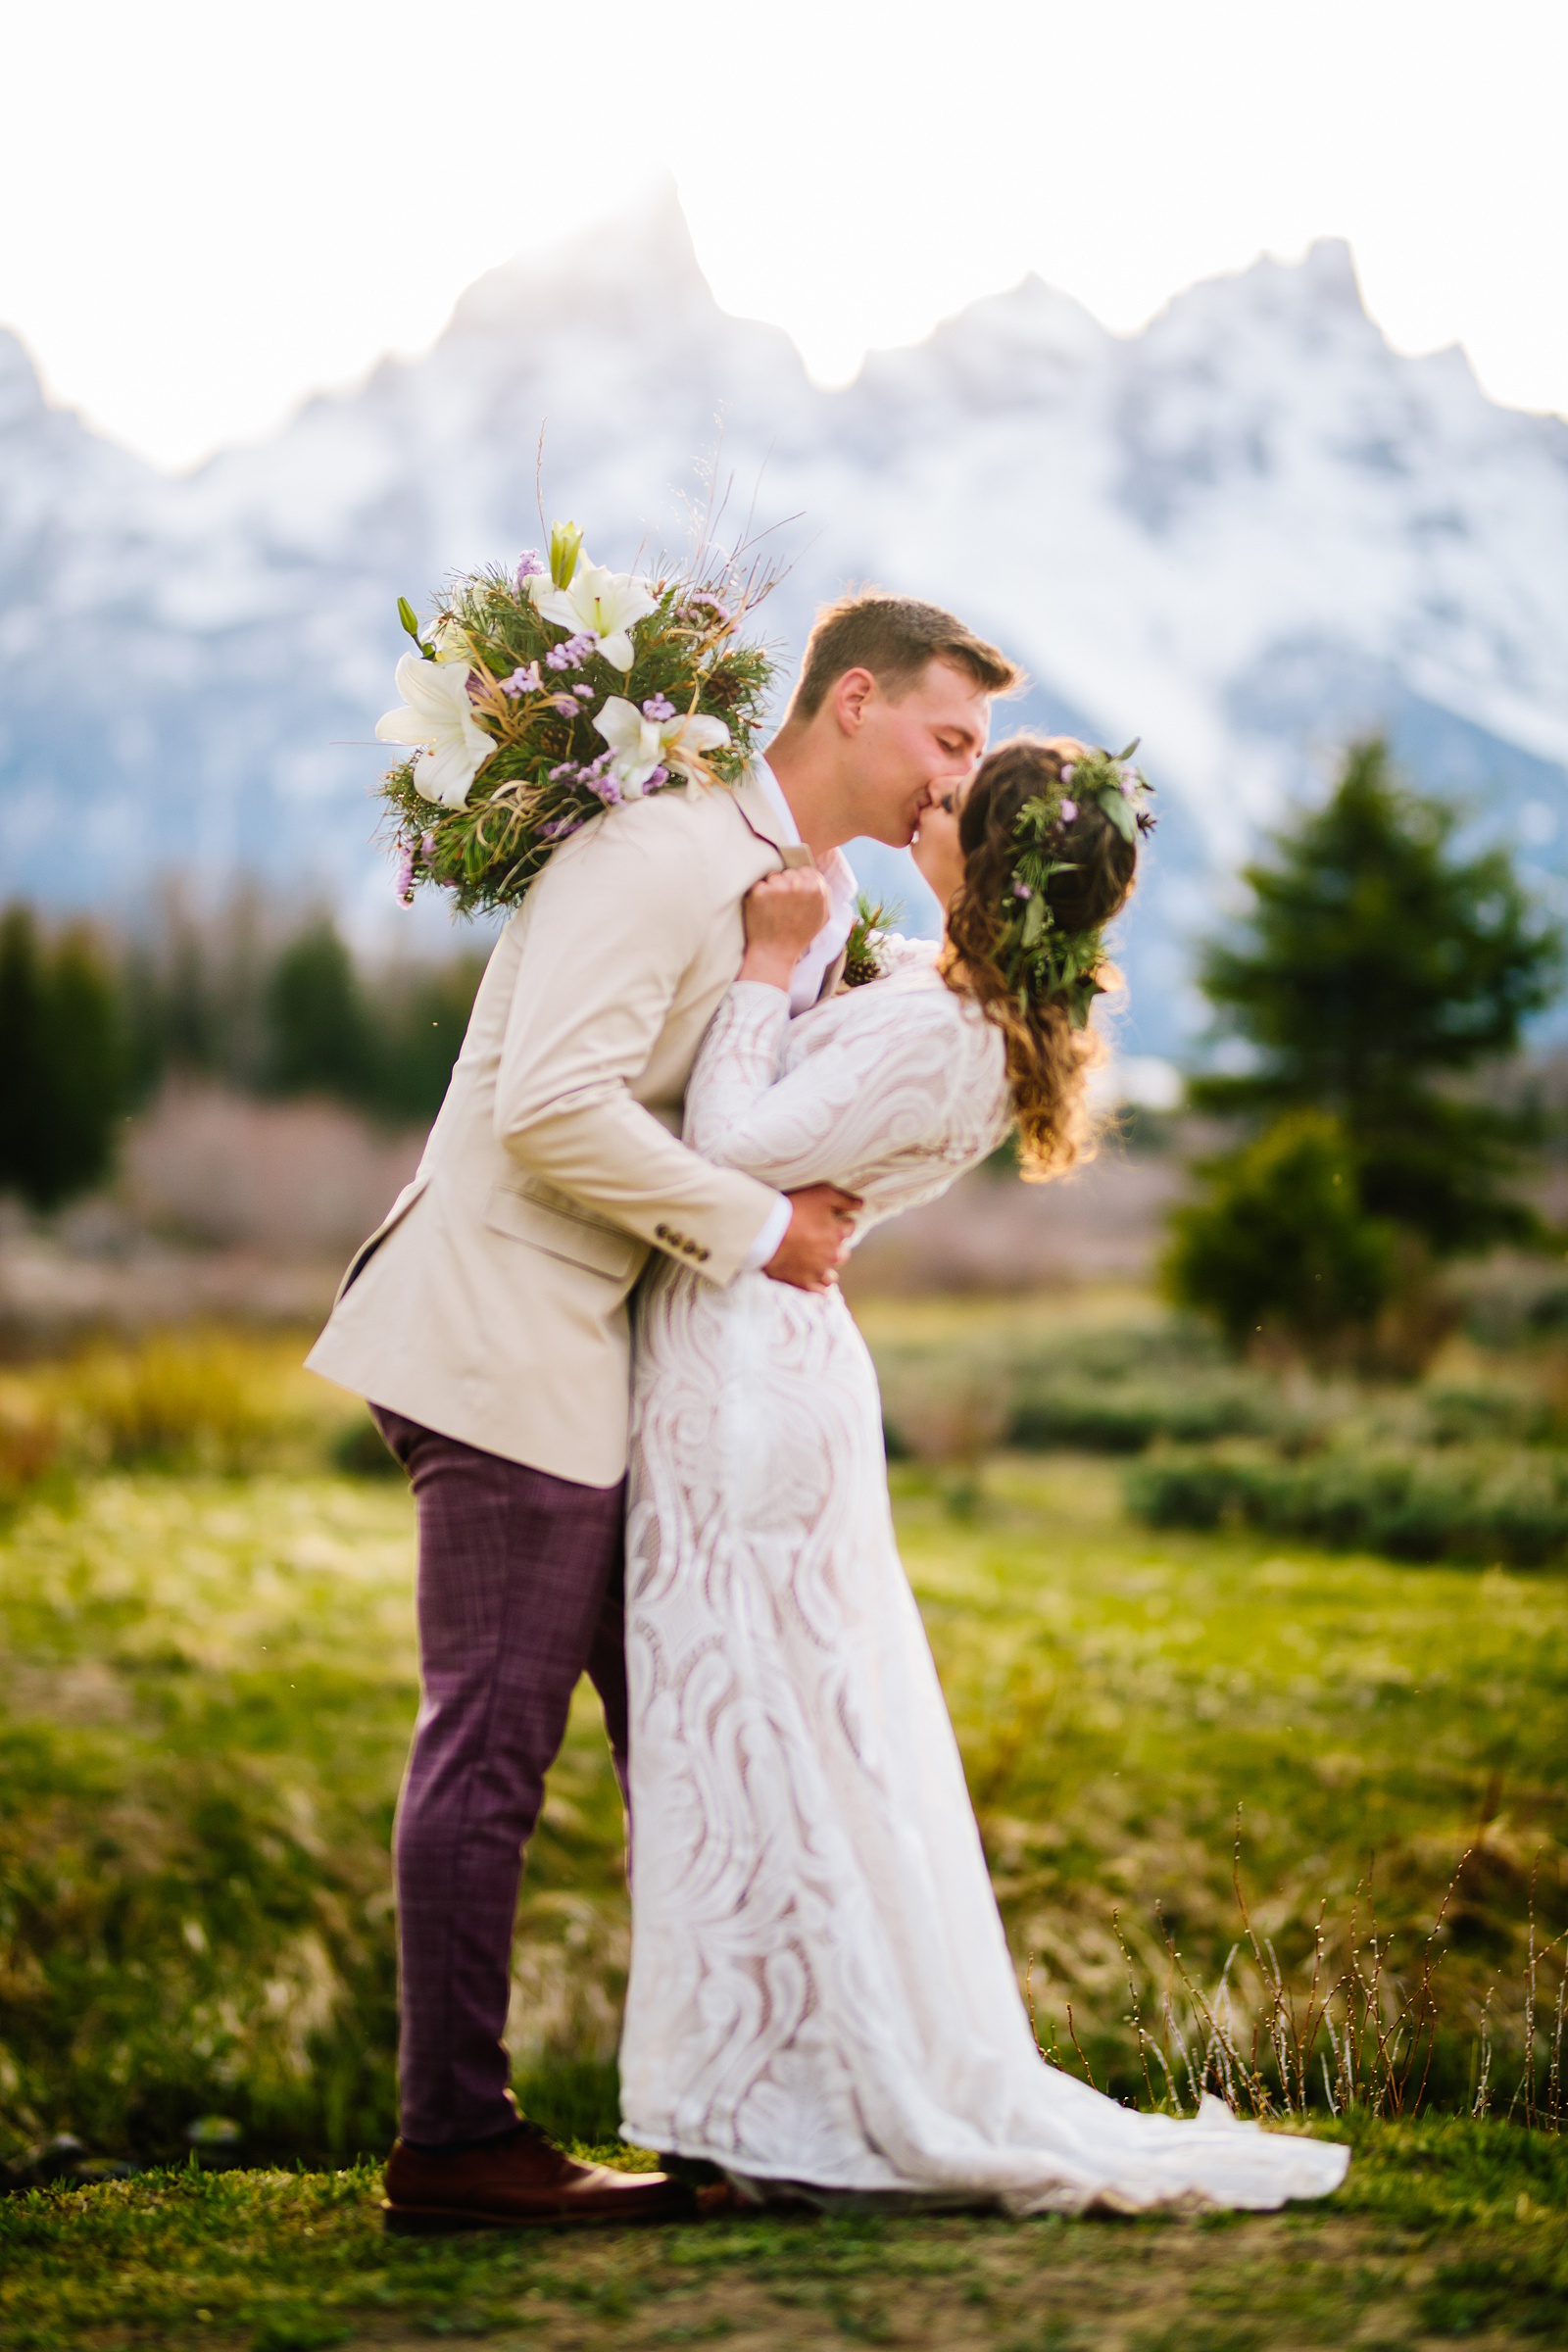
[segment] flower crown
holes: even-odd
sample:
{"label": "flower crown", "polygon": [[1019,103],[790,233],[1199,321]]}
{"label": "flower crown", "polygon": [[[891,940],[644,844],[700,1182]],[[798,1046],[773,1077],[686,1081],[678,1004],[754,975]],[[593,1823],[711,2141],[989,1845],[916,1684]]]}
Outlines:
{"label": "flower crown", "polygon": [[402,858],[397,891],[406,904],[425,884],[451,890],[457,911],[511,909],[520,901],[560,844],[608,808],[668,788],[736,784],[751,759],[774,666],[764,649],[739,635],[741,620],[772,585],[765,571],[703,563],[651,579],[613,572],[589,561],[578,525],[556,524],[546,557],[528,550],[514,572],[492,569],[452,580],[427,630],[402,598],[398,615],[415,648],[396,664],[402,706],[377,722],[379,739],[412,748],[381,783],[389,835]]}
{"label": "flower crown", "polygon": [[997,960],[1025,1012],[1031,1003],[1058,1002],[1074,1029],[1086,1027],[1095,996],[1103,993],[1104,925],[1077,931],[1065,930],[1054,917],[1047,896],[1053,876],[1077,869],[1077,860],[1061,855],[1064,833],[1089,802],[1097,803],[1109,823],[1131,844],[1153,829],[1155,818],[1147,805],[1153,788],[1130,762],[1138,741],[1116,756],[1096,749],[1062,764],[1056,784],[1023,804],[1015,820],[1016,849],[1011,862],[1010,907],[998,940]]}

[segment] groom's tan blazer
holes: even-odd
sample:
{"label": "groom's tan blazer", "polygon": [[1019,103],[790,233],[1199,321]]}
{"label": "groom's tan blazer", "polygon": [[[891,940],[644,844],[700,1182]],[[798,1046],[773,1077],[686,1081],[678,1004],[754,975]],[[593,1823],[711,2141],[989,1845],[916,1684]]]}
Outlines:
{"label": "groom's tan blazer", "polygon": [[327,1325],[307,1361],[329,1379],[440,1433],[583,1485],[612,1486],[627,1462],[630,1347],[627,1297],[655,1248],[722,1285],[740,1270],[777,1197],[752,1178],[706,1162],[678,1141],[685,1086],[705,1028],[738,967],[743,948],[742,896],[763,874],[807,856],[778,842],[779,824],[763,792],[750,780],[738,788],[671,792],[608,812],[562,846],[499,939],[486,969],[447,1095],[416,1176],[352,1261]]}

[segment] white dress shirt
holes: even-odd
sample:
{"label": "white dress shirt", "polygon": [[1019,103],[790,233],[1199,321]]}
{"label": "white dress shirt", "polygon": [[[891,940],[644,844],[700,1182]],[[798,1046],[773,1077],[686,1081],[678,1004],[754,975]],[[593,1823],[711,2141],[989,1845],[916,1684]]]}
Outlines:
{"label": "white dress shirt", "polygon": [[[817,1003],[826,972],[845,947],[855,921],[858,885],[843,850],[835,847],[816,864],[829,890],[831,909],[828,919],[797,961],[788,996],[792,1017]],[[792,1212],[788,1198],[780,1194],[744,1262],[743,1271],[759,1270],[770,1261],[787,1232]],[[756,762],[754,776],[778,817],[781,840],[787,845],[798,845],[802,838],[784,792],[764,758]]]}
{"label": "white dress shirt", "polygon": [[[825,973],[847,944],[855,919],[858,886],[843,849],[835,848],[816,863],[830,893],[831,910],[827,920],[798,960],[789,992],[790,1011],[795,1016],[817,1003]],[[778,816],[781,837],[786,846],[800,845],[801,836],[784,792],[764,758],[757,762],[754,776]]]}

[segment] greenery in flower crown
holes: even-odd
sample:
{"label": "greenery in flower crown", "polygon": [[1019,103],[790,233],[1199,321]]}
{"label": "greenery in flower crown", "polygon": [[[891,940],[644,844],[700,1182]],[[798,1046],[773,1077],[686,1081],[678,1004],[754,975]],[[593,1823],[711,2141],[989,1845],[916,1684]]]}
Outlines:
{"label": "greenery in flower crown", "polygon": [[517,906],[560,843],[609,808],[670,787],[733,786],[750,760],[775,666],[763,648],[740,637],[741,621],[773,584],[768,573],[710,560],[646,580],[592,564],[576,524],[555,525],[547,561],[529,550],[514,574],[496,568],[453,579],[426,631],[404,599],[399,616],[416,649],[399,662],[396,680],[405,704],[377,723],[381,740],[416,747],[382,779],[388,837],[401,854],[399,892],[406,904],[422,885],[447,889],[459,912],[509,909]]}
{"label": "greenery in flower crown", "polygon": [[1104,927],[1069,931],[1056,922],[1048,893],[1054,875],[1076,870],[1077,860],[1062,854],[1070,845],[1069,828],[1082,808],[1093,801],[1129,844],[1152,830],[1155,820],[1147,804],[1153,787],[1130,763],[1137,739],[1117,756],[1098,749],[1062,765],[1059,782],[1051,792],[1031,798],[1019,810],[1015,825],[1018,846],[1012,868],[1011,898],[1017,906],[1001,930],[996,958],[1024,1012],[1031,1003],[1050,998],[1061,1003],[1074,1029],[1086,1027],[1095,997],[1104,992]]}

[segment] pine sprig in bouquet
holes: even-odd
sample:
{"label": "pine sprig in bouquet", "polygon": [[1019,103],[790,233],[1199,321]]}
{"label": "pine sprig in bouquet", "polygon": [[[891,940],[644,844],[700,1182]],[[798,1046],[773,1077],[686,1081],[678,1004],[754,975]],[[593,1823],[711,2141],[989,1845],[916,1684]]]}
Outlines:
{"label": "pine sprig in bouquet", "polygon": [[998,941],[997,959],[1021,1006],[1051,997],[1062,1004],[1073,1029],[1086,1028],[1095,997],[1104,992],[1104,928],[1066,931],[1054,918],[1048,893],[1054,875],[1077,870],[1066,832],[1083,805],[1093,800],[1128,843],[1152,830],[1155,820],[1148,805],[1152,788],[1131,761],[1137,741],[1117,756],[1096,750],[1062,765],[1058,789],[1029,799],[1018,812],[1011,897],[1015,904]]}
{"label": "pine sprig in bouquet", "polygon": [[701,788],[735,784],[750,760],[775,666],[762,647],[740,637],[740,623],[772,585],[767,574],[710,564],[650,579],[612,572],[588,561],[577,525],[557,524],[551,534],[548,561],[525,553],[514,575],[496,568],[453,579],[427,631],[402,599],[399,618],[417,649],[399,660],[396,681],[404,703],[377,723],[378,739],[416,748],[382,779],[388,834],[401,855],[399,893],[407,904],[423,884],[447,888],[459,912],[513,909],[560,844],[607,808],[674,786]]}

